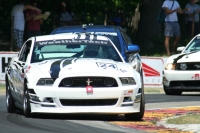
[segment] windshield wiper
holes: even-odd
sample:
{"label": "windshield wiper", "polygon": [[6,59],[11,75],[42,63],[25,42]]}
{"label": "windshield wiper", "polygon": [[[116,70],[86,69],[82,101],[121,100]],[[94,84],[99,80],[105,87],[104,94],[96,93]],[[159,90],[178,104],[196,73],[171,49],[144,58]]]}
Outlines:
{"label": "windshield wiper", "polygon": [[190,53],[186,53],[187,55],[190,54],[195,53],[199,51],[200,51],[200,50],[196,50],[192,51],[188,52]]}

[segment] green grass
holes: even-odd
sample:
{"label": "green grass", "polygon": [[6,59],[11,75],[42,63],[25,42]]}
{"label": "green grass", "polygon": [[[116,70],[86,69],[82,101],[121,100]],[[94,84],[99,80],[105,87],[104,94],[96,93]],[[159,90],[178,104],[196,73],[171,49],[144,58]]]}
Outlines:
{"label": "green grass", "polygon": [[200,124],[200,114],[192,113],[194,114],[187,114],[183,116],[182,116],[176,118],[168,119],[166,123],[169,124]]}
{"label": "green grass", "polygon": [[164,93],[164,92],[163,88],[151,88],[145,87],[144,92],[147,93]]}

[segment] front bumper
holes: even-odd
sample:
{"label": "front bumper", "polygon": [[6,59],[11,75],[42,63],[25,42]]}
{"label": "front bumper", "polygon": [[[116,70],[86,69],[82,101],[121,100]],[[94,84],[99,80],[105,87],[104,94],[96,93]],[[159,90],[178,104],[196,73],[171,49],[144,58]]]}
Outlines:
{"label": "front bumper", "polygon": [[[86,92],[86,88],[78,88],[56,87],[58,88],[53,87],[49,87],[39,86],[33,89],[35,93],[36,94],[30,93],[31,111],[33,113],[78,113],[76,114],[81,113],[110,114],[122,114],[138,112],[140,111],[140,107],[141,93],[137,93],[139,92],[139,88],[136,84],[131,86],[112,87],[110,88],[93,88],[93,93],[88,93]],[[70,100],[73,102],[77,100],[82,101],[86,100],[88,102],[81,102],[82,104],[80,105],[74,104],[66,104],[68,105],[63,104],[62,100]],[[113,100],[111,99],[116,99],[116,103],[112,104],[106,101]],[[96,103],[94,102],[89,102],[92,101],[99,101]],[[100,101],[101,104],[98,103]]]}
{"label": "front bumper", "polygon": [[165,70],[163,76],[163,84],[165,88],[170,89],[176,90],[189,91],[200,91],[200,71],[186,71],[170,70]]}

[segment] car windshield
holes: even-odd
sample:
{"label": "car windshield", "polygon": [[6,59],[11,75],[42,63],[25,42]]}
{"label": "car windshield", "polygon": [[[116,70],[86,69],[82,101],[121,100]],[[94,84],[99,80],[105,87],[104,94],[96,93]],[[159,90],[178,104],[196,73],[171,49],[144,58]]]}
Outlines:
{"label": "car windshield", "polygon": [[68,40],[64,39],[66,40],[51,40],[45,41],[35,42],[33,50],[31,59],[31,63],[40,62],[46,60],[54,59],[73,58],[94,58],[105,59],[109,59],[120,62],[123,62],[121,58],[116,50],[113,46],[109,41],[99,41],[77,40],[71,41],[73,40]]}
{"label": "car windshield", "polygon": [[108,37],[115,45],[120,52],[121,50],[121,48],[119,43],[119,39],[116,32],[94,32],[94,34],[98,35],[102,35]]}
{"label": "car windshield", "polygon": [[195,38],[191,43],[190,41],[190,45],[189,43],[186,49],[185,52],[186,53],[194,51],[199,51],[200,49],[200,37]]}
{"label": "car windshield", "polygon": [[[117,37],[117,32],[88,32],[86,33],[92,34],[104,36],[108,37],[115,45],[120,52],[121,50],[121,49],[118,36]],[[66,32],[64,33],[59,33],[62,34],[68,33]],[[75,33],[81,33],[79,32],[72,32]]]}

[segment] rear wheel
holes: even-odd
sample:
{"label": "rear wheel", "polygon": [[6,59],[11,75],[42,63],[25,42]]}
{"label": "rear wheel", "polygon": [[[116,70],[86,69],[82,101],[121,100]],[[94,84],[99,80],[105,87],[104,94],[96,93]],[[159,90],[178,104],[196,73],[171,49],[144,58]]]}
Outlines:
{"label": "rear wheel", "polygon": [[14,113],[16,109],[15,102],[11,94],[10,86],[7,79],[6,81],[6,104],[8,113]]}
{"label": "rear wheel", "polygon": [[142,84],[141,89],[141,93],[140,108],[140,112],[137,113],[125,114],[126,119],[129,120],[141,120],[143,118],[145,110],[145,100],[144,91],[143,76],[142,71],[141,73],[141,80]]}
{"label": "rear wheel", "polygon": [[26,83],[24,85],[24,92],[23,105],[23,110],[25,117],[31,117],[31,111],[29,98],[29,94],[28,89]]}
{"label": "rear wheel", "polygon": [[167,89],[168,88],[164,85],[163,84],[163,88],[166,95],[181,95],[182,93],[182,91],[173,90]]}

